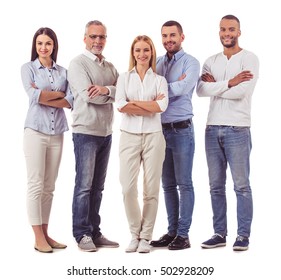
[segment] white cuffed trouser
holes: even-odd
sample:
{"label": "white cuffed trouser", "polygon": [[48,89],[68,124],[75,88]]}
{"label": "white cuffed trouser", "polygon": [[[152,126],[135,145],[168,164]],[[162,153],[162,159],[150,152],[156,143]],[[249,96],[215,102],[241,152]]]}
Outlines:
{"label": "white cuffed trouser", "polygon": [[[158,206],[159,191],[162,169],[165,153],[165,140],[162,131],[151,133],[135,134],[122,131],[120,138],[119,150],[120,162],[120,182],[122,186],[124,206],[131,234],[133,238],[151,239],[156,217]],[[141,163],[143,166],[143,207],[141,211],[138,199],[138,176],[140,172]]]}
{"label": "white cuffed trouser", "polygon": [[53,192],[55,188],[55,184],[57,177],[62,154],[63,144],[63,134],[57,135],[47,135],[26,127],[24,134],[24,145],[23,143],[27,172],[27,208],[28,218],[31,225],[37,225],[48,224],[51,208],[53,196]]}

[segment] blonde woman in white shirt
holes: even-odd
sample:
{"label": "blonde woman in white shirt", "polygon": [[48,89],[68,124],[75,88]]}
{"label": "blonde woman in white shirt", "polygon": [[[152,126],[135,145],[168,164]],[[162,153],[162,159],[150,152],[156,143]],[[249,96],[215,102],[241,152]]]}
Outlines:
{"label": "blonde woman in white shirt", "polygon": [[[164,77],[156,74],[156,53],[154,45],[151,39],[147,36],[143,35],[135,38],[131,46],[130,57],[129,71],[120,75],[117,82],[116,99],[116,103],[118,107],[118,111],[122,113],[120,144],[119,148],[120,166],[120,182],[122,186],[123,198],[126,214],[132,239],[125,252],[133,252],[146,253],[150,252],[149,240],[151,240],[158,207],[159,188],[165,151],[165,142],[162,131],[160,114],[166,110],[168,103],[168,86]],[[143,206],[141,210],[138,200],[138,177],[141,165],[143,168]]]}

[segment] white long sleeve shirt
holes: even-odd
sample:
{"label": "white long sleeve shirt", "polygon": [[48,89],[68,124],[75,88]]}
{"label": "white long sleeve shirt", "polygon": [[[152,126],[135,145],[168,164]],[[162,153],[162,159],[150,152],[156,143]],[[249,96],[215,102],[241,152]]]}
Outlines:
{"label": "white long sleeve shirt", "polygon": [[[251,124],[251,99],[259,74],[259,62],[256,55],[246,50],[242,50],[236,54],[232,55],[229,60],[222,52],[214,55],[207,59],[203,66],[202,73],[203,74],[207,72],[213,76],[216,82],[203,82],[200,77],[197,86],[197,94],[201,97],[210,97],[210,104],[207,122],[207,125],[245,126],[250,128]],[[244,70],[250,70],[254,77],[249,81],[243,82],[228,89],[228,81]]]}
{"label": "white long sleeve shirt", "polygon": [[[158,104],[162,112],[164,112],[168,105],[168,87],[166,79],[162,76],[155,74],[152,69],[148,69],[143,80],[141,80],[134,67],[131,71],[120,74],[117,82],[115,99],[118,110],[127,105],[128,101],[150,101],[155,100],[156,96],[162,93],[165,95],[165,98],[156,101]],[[142,116],[124,113],[122,113],[122,117],[120,129],[130,133],[149,133],[161,131],[162,129],[160,113],[152,114],[148,116]]]}

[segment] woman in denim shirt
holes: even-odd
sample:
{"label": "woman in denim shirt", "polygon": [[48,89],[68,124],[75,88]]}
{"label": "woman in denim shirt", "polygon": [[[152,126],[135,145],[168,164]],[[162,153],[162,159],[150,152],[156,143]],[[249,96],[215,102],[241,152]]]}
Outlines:
{"label": "woman in denim shirt", "polygon": [[26,161],[27,173],[27,209],[29,221],[32,226],[35,236],[35,249],[40,252],[48,253],[53,252],[53,249],[63,249],[67,246],[57,242],[48,235],[48,227],[54,189],[62,154],[63,144],[63,133],[68,130],[67,120],[63,108],[72,108],[73,101],[73,97],[69,89],[66,77],[67,73],[66,69],[56,64],[56,60],[58,51],[58,44],[57,37],[54,31],[49,28],[40,28],[35,34],[33,38],[31,56],[31,61],[23,65],[21,69],[22,82],[25,90],[29,98],[29,106],[24,127],[24,152]]}

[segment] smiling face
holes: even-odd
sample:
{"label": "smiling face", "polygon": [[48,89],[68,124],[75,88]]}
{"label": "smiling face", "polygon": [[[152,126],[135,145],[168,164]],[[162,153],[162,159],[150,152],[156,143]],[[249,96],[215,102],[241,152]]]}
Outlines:
{"label": "smiling face", "polygon": [[162,43],[167,52],[169,56],[170,57],[171,57],[181,49],[181,43],[183,42],[184,38],[184,34],[179,32],[177,26],[163,26],[161,31],[162,35]]}
{"label": "smiling face", "polygon": [[220,30],[219,32],[220,40],[222,44],[225,48],[233,48],[237,46],[238,46],[238,39],[241,34],[240,27],[239,23],[235,20],[231,19],[222,19],[220,23]]}
{"label": "smiling face", "polygon": [[86,45],[86,49],[90,51],[92,53],[100,58],[101,58],[103,49],[104,49],[106,42],[106,29],[101,25],[90,25],[87,29],[86,33],[84,37],[84,41]]}
{"label": "smiling face", "polygon": [[54,48],[54,42],[48,35],[42,34],[43,35],[38,35],[38,37],[36,39],[36,51],[38,55],[39,59],[44,59],[51,58],[52,53]]}
{"label": "smiling face", "polygon": [[136,42],[133,49],[133,56],[136,62],[136,65],[140,65],[145,66],[148,68],[150,66],[150,62],[152,57],[152,51],[150,45],[146,42],[142,40],[137,42]]}

